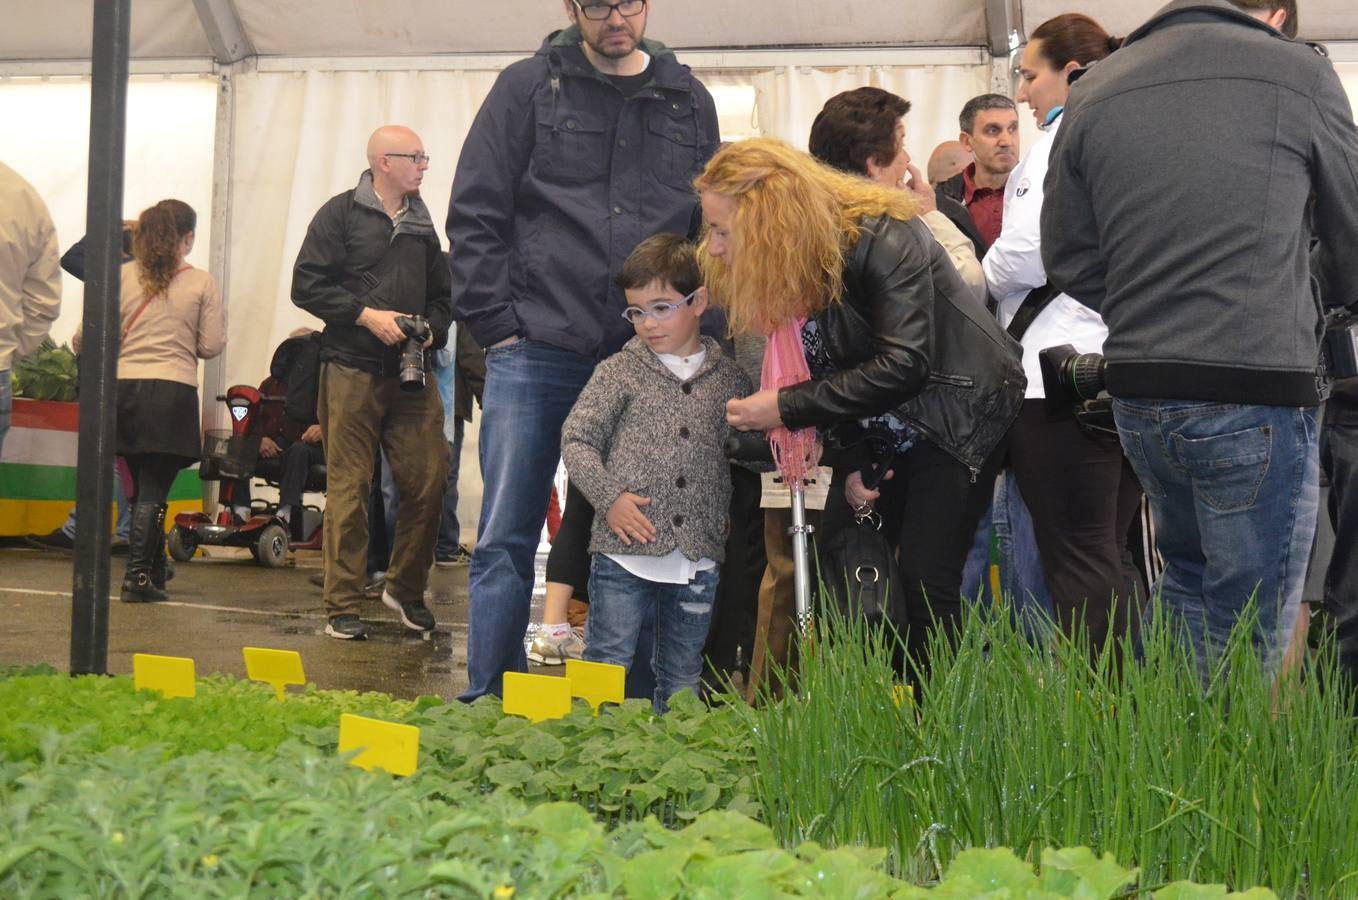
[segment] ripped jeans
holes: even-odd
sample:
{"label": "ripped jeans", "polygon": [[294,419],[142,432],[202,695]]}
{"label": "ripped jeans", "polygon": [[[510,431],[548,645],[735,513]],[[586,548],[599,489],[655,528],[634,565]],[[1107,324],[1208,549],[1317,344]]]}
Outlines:
{"label": "ripped jeans", "polygon": [[630,669],[641,631],[650,611],[654,611],[655,636],[651,660],[656,682],[653,704],[658,713],[666,712],[668,698],[685,689],[698,690],[703,666],[702,652],[709,632],[720,566],[698,572],[688,584],[658,583],[639,578],[602,553],[594,555],[589,582],[590,610],[586,628],[584,658],[589,661],[615,664]]}

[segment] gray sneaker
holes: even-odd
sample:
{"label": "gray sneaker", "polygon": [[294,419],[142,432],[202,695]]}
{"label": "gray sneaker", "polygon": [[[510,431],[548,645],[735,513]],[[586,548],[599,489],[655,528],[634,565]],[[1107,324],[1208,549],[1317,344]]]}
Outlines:
{"label": "gray sneaker", "polygon": [[399,601],[387,591],[383,591],[381,598],[384,605],[398,613],[404,626],[410,630],[424,632],[432,631],[436,623],[434,617],[422,599],[418,601],[404,603]]}
{"label": "gray sneaker", "polygon": [[324,632],[327,636],[343,640],[366,639],[368,632],[367,628],[357,615],[347,614],[330,617]]}
{"label": "gray sneaker", "polygon": [[527,652],[528,659],[542,665],[564,665],[566,659],[582,659],[585,646],[582,628],[572,628],[564,638],[553,639],[540,632],[531,643]]}

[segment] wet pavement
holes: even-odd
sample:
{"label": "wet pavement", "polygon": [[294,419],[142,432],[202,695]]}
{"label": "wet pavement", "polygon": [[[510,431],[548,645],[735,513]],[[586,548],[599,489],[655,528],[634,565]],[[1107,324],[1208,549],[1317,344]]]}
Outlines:
{"label": "wet pavement", "polygon": [[[241,648],[251,646],[299,651],[307,678],[321,688],[386,692],[405,699],[428,693],[451,699],[466,687],[467,568],[435,568],[430,584],[433,595],[429,605],[438,623],[431,635],[410,633],[378,599],[367,600],[361,616],[371,629],[367,641],[338,641],[322,634],[326,622],[319,589],[307,580],[320,566],[319,554],[297,554],[284,569],[265,569],[252,562],[246,552],[212,548],[213,556],[178,565],[177,577],[168,585],[171,601],[154,604],[122,604],[116,598],[125,562],[121,556],[113,558],[113,595],[109,613],[108,672],[130,675],[133,654],[140,652],[195,658],[197,674],[222,673],[246,677]],[[47,663],[61,671],[69,670],[72,568],[71,556],[7,544],[0,547],[0,666]],[[552,675],[559,666],[533,670]],[[533,616],[535,622],[541,607],[535,597]]]}

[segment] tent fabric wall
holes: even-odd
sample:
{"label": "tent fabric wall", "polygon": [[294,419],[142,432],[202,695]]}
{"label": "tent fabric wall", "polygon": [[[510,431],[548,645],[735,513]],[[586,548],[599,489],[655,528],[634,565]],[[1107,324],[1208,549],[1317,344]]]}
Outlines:
{"label": "tent fabric wall", "polygon": [[[201,268],[208,268],[212,218],[211,213],[217,81],[209,76],[134,78],[129,83],[125,159],[124,215],[129,219],[162,198],[176,197],[190,204],[199,214],[197,241],[188,261]],[[33,184],[51,212],[63,252],[84,234],[87,199],[90,90],[88,79],[0,79],[0,120],[17,126],[0,129],[0,158]],[[51,334],[58,343],[68,341],[82,317],[83,285],[69,275],[63,275],[62,310]]]}

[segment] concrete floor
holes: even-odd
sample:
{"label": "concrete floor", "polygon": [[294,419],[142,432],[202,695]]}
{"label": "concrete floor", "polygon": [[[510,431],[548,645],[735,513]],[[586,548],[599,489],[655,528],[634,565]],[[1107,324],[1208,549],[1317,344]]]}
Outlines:
{"label": "concrete floor", "polygon": [[[467,568],[436,568],[431,579],[432,610],[439,624],[430,635],[418,635],[404,629],[394,614],[375,599],[368,601],[362,616],[372,629],[367,641],[339,641],[323,635],[325,619],[319,590],[307,578],[321,566],[318,554],[300,554],[286,568],[270,570],[254,564],[245,552],[210,547],[213,556],[182,564],[169,587],[171,601],[155,604],[121,604],[116,598],[125,558],[113,558],[113,595],[109,613],[108,672],[130,675],[134,652],[192,657],[199,675],[221,672],[245,678],[241,647],[252,646],[299,651],[307,678],[321,688],[386,692],[405,699],[428,693],[451,699],[466,687]],[[61,671],[69,670],[72,569],[72,557],[8,544],[0,547],[0,665],[47,663]],[[544,675],[561,671],[560,667],[542,667]],[[540,609],[535,598],[534,622]]]}

